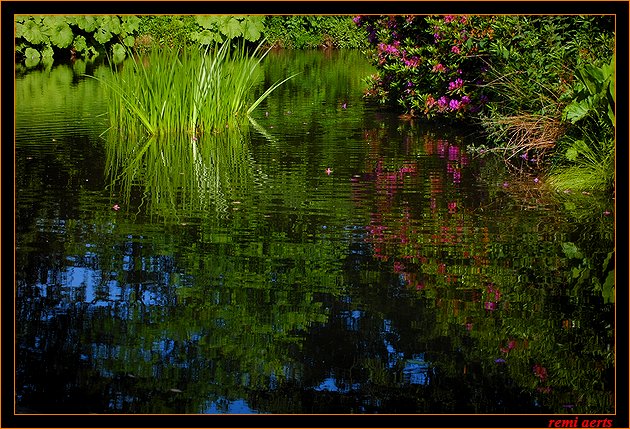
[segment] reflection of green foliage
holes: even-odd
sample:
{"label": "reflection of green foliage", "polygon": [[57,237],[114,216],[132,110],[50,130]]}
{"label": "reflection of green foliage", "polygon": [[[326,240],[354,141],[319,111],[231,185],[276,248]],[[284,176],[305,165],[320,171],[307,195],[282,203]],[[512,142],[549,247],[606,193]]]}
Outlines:
{"label": "reflection of green foliage", "polygon": [[254,175],[254,166],[247,143],[237,129],[221,135],[206,135],[197,140],[184,137],[159,138],[155,137],[135,144],[115,133],[109,133],[106,145],[108,154],[107,167],[112,189],[119,189],[124,197],[124,204],[128,209],[133,186],[143,189],[143,198],[149,206],[149,212],[167,218],[193,215],[213,216],[218,213],[225,213],[241,202],[253,185]]}
{"label": "reflection of green foliage", "polygon": [[[548,211],[527,213],[518,205],[510,206],[501,193],[494,194],[487,207],[470,206],[460,198],[456,188],[464,184],[466,156],[441,135],[437,141],[429,134],[422,137],[424,152],[442,154],[445,170],[419,171],[404,158],[398,161],[379,157],[373,161],[374,186],[377,196],[368,238],[374,249],[374,256],[388,264],[410,290],[417,290],[422,298],[433,297],[439,309],[433,334],[451,338],[455,349],[464,350],[466,362],[481,362],[485,371],[495,371],[501,364],[514,381],[537,397],[539,402],[561,411],[563,404],[571,404],[586,412],[611,409],[605,372],[613,367],[611,322],[594,314],[612,300],[612,255],[607,241],[586,244],[589,254],[569,241],[559,242],[542,238],[566,234],[558,231],[559,206],[549,206]],[[564,292],[570,286],[571,305],[542,314],[539,306],[552,305],[548,297]],[[435,366],[455,379],[463,368],[443,363],[438,355],[432,356]],[[417,201],[415,194],[399,195],[396,190],[401,181],[411,183],[425,199]],[[584,305],[584,296],[602,296],[602,303],[594,307]],[[380,146],[378,133],[368,133],[371,148]],[[475,342],[473,348],[461,342],[466,336]],[[440,207],[431,201],[451,201]],[[518,210],[518,223],[511,222]],[[461,168],[461,177],[454,173]],[[484,214],[497,210],[495,215]]]}

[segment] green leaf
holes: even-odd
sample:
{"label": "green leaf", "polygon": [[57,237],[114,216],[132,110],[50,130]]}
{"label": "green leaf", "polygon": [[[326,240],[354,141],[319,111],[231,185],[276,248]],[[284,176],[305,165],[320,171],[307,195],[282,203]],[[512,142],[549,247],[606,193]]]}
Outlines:
{"label": "green leaf", "polygon": [[50,60],[52,59],[54,55],[54,51],[52,47],[53,46],[48,45],[41,51],[42,60]]}
{"label": "green leaf", "polygon": [[230,18],[230,19],[225,26],[221,27],[221,32],[229,38],[234,38],[242,35],[243,33],[241,24],[238,20],[234,18]]}
{"label": "green leaf", "polygon": [[609,272],[605,281],[602,287],[602,295],[607,303],[614,303],[614,295],[615,275],[615,271],[614,269]]}
{"label": "green leaf", "polygon": [[30,47],[26,49],[24,53],[26,58],[29,59],[38,59],[39,61],[40,56],[40,52],[36,49]]}
{"label": "green leaf", "polygon": [[73,44],[73,48],[78,52],[82,52],[86,50],[87,48],[87,43],[85,37],[81,35],[77,35],[74,40]]}
{"label": "green leaf", "polygon": [[48,42],[48,36],[42,32],[42,27],[33,20],[29,20],[24,23],[22,33],[23,37],[29,42],[36,45]]}
{"label": "green leaf", "polygon": [[566,242],[561,244],[563,250],[565,254],[568,258],[574,258],[579,259],[583,258],[582,254],[581,253],[575,244],[571,242]]}
{"label": "green leaf", "polygon": [[214,16],[208,16],[200,15],[195,17],[195,21],[198,22],[196,23],[205,29],[217,29],[219,22],[218,18]]}
{"label": "green leaf", "polygon": [[115,43],[112,47],[112,49],[113,59],[115,63],[119,63],[123,61],[125,59],[126,55],[126,51],[124,47],[124,46],[119,43]]}
{"label": "green leaf", "polygon": [[563,114],[564,119],[574,123],[586,116],[589,112],[590,108],[590,104],[586,99],[581,101],[574,101],[565,107]]}
{"label": "green leaf", "polygon": [[124,44],[129,47],[133,47],[135,43],[135,37],[130,35],[124,38],[123,41]]}
{"label": "green leaf", "polygon": [[570,161],[575,161],[577,158],[579,154],[577,149],[574,147],[570,147],[566,152],[565,154],[566,158]]}
{"label": "green leaf", "polygon": [[113,34],[119,34],[121,30],[121,24],[119,18],[116,16],[101,16],[101,22],[100,27],[106,31]]}
{"label": "green leaf", "polygon": [[251,41],[256,41],[260,39],[262,31],[264,30],[264,24],[261,19],[259,20],[251,19],[245,22],[245,27],[244,36],[246,40]]}
{"label": "green leaf", "polygon": [[50,39],[52,43],[56,46],[60,48],[66,48],[71,45],[74,37],[72,30],[66,22],[61,21],[55,23],[49,30]]}
{"label": "green leaf", "polygon": [[134,15],[130,15],[132,16],[126,16],[122,18],[122,22],[121,26],[124,33],[130,34],[136,32],[138,29],[141,21],[140,18]]}
{"label": "green leaf", "polygon": [[76,20],[77,26],[82,30],[87,31],[85,32],[92,33],[97,27],[97,22],[94,16],[80,16],[76,18]]}
{"label": "green leaf", "polygon": [[203,45],[207,45],[211,44],[215,42],[222,42],[222,38],[220,34],[207,29],[200,32],[192,33],[191,36],[194,40]]}
{"label": "green leaf", "polygon": [[99,44],[103,45],[109,41],[112,37],[112,34],[108,31],[101,27],[94,34],[94,38]]}

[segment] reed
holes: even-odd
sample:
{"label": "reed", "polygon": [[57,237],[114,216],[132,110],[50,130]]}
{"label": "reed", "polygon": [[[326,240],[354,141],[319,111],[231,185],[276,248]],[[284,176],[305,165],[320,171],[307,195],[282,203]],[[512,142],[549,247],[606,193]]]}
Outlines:
{"label": "reed", "polygon": [[251,53],[244,44],[234,46],[229,42],[202,49],[193,49],[180,52],[176,50],[153,51],[144,57],[134,57],[119,66],[112,66],[108,76],[97,78],[108,90],[108,107],[111,128],[124,132],[135,134],[143,132],[153,136],[175,133],[185,133],[196,136],[206,133],[215,133],[246,123],[248,115],[279,86],[294,76],[278,81],[256,98],[254,96],[262,79],[261,62],[269,51],[262,52],[260,43]]}

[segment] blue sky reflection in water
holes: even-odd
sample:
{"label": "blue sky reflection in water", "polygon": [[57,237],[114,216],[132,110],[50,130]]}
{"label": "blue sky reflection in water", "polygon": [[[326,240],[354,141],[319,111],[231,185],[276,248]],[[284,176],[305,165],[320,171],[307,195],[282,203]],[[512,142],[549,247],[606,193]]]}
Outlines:
{"label": "blue sky reflection in water", "polygon": [[63,65],[18,76],[16,83],[16,178],[17,194],[16,303],[17,405],[45,413],[288,413],[607,413],[613,411],[613,303],[591,287],[602,275],[612,248],[612,219],[602,216],[585,223],[570,217],[584,200],[565,201],[544,191],[544,183],[526,175],[515,181],[500,162],[474,156],[465,149],[476,136],[455,127],[438,128],[402,120],[362,100],[363,79],[373,72],[358,52],[270,52],[265,68],[265,84],[302,71],[259,106],[247,128],[218,137],[202,136],[195,142],[179,137],[148,143],[142,139],[98,137],[107,127],[101,87],[79,75],[103,72],[97,66]]}

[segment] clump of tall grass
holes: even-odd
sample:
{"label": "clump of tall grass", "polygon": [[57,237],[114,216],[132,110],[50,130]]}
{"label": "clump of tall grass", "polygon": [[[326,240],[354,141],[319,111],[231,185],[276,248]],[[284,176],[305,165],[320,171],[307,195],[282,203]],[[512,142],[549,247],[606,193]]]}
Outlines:
{"label": "clump of tall grass", "polygon": [[568,137],[564,139],[569,143],[565,155],[566,160],[570,161],[571,165],[558,165],[552,168],[547,179],[547,183],[557,190],[592,191],[607,191],[614,190],[615,174],[615,148],[614,139],[609,138],[602,142],[596,141],[586,134],[579,138]]}
{"label": "clump of tall grass", "polygon": [[111,127],[123,132],[138,133],[142,131],[153,136],[174,133],[187,133],[194,135],[210,132],[217,132],[242,124],[250,113],[275,89],[294,75],[275,83],[254,100],[254,94],[262,76],[260,63],[269,51],[261,52],[261,43],[251,54],[244,44],[235,47],[229,42],[202,49],[153,51],[146,56],[134,57],[119,66],[112,66],[110,76],[98,78],[109,90],[108,106]]}

